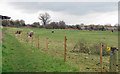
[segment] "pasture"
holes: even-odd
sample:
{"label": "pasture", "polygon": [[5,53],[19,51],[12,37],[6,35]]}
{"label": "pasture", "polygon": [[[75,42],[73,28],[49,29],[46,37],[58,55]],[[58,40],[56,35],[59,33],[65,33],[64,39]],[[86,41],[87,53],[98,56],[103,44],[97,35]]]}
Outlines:
{"label": "pasture", "polygon": [[[100,56],[96,54],[92,54],[90,55],[86,53],[79,53],[69,52],[72,51],[78,41],[86,40],[84,41],[86,41],[88,45],[98,45],[99,47],[99,43],[102,42],[108,46],[113,46],[118,47],[118,32],[116,31],[112,33],[111,31],[89,31],[73,30],[55,29],[54,28],[55,33],[54,34],[50,33],[52,32],[52,29],[35,29],[29,28],[31,29],[23,28],[8,28],[8,31],[5,30],[6,28],[3,29],[4,35],[2,48],[3,50],[3,71],[6,72],[10,72],[8,71],[15,72],[38,72],[61,72],[69,72],[67,71],[74,72],[100,72]],[[103,56],[103,65],[104,69],[103,70],[104,72],[109,71],[109,55],[105,56]],[[32,45],[32,41],[30,37],[28,43],[26,41],[27,37],[27,33],[32,30],[34,31],[33,40],[33,48]],[[66,50],[67,50],[66,60],[64,63],[64,41],[65,35],[67,38],[67,46]],[[15,35],[14,35],[17,30],[21,30],[23,31],[22,35],[17,35],[15,38]],[[46,38],[48,38],[48,53],[46,53]],[[38,35],[39,37],[39,49],[37,48],[38,46]],[[101,50],[99,49],[93,48],[92,50]]]}

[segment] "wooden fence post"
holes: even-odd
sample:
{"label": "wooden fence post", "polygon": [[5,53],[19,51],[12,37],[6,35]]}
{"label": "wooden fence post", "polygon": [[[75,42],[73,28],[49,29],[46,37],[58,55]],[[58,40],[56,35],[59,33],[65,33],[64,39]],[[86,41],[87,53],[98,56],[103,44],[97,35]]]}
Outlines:
{"label": "wooden fence post", "polygon": [[103,72],[103,68],[102,59],[102,43],[100,43],[100,62],[101,68],[101,72]]}
{"label": "wooden fence post", "polygon": [[64,51],[64,61],[66,61],[66,40],[67,40],[65,35],[65,40]]}
{"label": "wooden fence post", "polygon": [[38,50],[39,48],[39,34],[38,36]]}
{"label": "wooden fence post", "polygon": [[48,38],[46,38],[46,51],[48,54]]}

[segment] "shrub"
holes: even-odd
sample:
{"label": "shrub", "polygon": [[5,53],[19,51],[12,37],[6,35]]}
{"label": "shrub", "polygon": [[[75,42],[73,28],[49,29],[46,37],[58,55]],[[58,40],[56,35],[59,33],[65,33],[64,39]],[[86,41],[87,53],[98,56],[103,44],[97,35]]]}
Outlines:
{"label": "shrub", "polygon": [[[100,55],[100,44],[88,44],[87,41],[86,41],[82,39],[83,40],[79,40],[75,45],[72,51],[73,52],[78,52],[91,54],[95,54]],[[110,54],[109,50],[108,52],[106,47],[108,46],[104,43],[103,42],[102,51],[103,56],[110,55]]]}
{"label": "shrub", "polygon": [[75,45],[72,51],[75,52],[81,52],[88,53],[89,51],[88,46],[86,45],[88,45],[86,41],[84,40],[79,40]]}

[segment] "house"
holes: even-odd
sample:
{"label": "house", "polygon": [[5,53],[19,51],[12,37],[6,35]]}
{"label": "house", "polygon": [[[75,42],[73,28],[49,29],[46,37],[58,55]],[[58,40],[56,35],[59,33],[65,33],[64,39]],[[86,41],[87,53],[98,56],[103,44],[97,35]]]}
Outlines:
{"label": "house", "polygon": [[5,16],[0,15],[0,19],[4,20],[3,19],[9,20],[11,17]]}
{"label": "house", "polygon": [[83,25],[85,26],[81,26],[81,29],[84,30],[89,30],[89,26],[87,25]]}

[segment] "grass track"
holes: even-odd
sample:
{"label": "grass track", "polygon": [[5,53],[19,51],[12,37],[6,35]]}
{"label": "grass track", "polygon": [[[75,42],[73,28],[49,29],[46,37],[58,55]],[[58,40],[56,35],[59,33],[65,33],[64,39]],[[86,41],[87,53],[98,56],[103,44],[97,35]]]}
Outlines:
{"label": "grass track", "polygon": [[61,72],[73,71],[77,71],[77,69],[73,67],[68,65],[63,61],[54,57],[49,55],[49,57],[46,53],[42,52],[41,52],[34,47],[32,47],[28,44],[27,43],[19,42],[14,36],[7,34],[4,30],[4,35],[5,37],[3,38],[2,53],[3,56],[2,61],[3,62],[2,65],[2,71],[5,72],[59,72],[63,71]]}

